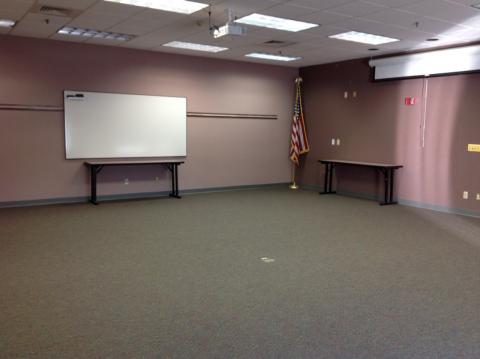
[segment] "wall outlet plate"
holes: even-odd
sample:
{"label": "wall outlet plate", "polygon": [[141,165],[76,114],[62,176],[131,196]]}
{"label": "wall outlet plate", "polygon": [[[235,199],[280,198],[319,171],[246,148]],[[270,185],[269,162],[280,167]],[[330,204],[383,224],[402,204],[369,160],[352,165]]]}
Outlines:
{"label": "wall outlet plate", "polygon": [[331,141],[331,145],[334,146],[335,146],[336,142],[335,138],[332,138]]}
{"label": "wall outlet plate", "polygon": [[480,201],[480,193],[477,193],[476,198],[477,201]]}
{"label": "wall outlet plate", "polygon": [[341,142],[340,139],[337,139],[336,141],[336,145],[339,146],[340,146]]}
{"label": "wall outlet plate", "polygon": [[464,191],[463,194],[463,199],[465,199],[465,200],[469,198],[469,194],[468,191]]}

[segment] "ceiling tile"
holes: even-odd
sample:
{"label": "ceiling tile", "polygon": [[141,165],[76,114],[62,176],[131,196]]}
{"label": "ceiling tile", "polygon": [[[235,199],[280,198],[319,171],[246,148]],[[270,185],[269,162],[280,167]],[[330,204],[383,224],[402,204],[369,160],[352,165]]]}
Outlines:
{"label": "ceiling tile", "polygon": [[14,20],[18,20],[24,16],[32,6],[35,2],[35,0],[0,0],[0,17]]}
{"label": "ceiling tile", "polygon": [[44,38],[48,37],[53,34],[70,20],[70,18],[57,16],[48,16],[48,22],[46,21],[46,17],[43,15],[31,13],[28,13],[12,30],[10,33],[14,35],[36,37]]}
{"label": "ceiling tile", "polygon": [[350,18],[352,19],[341,22],[335,24],[335,26],[341,26],[351,31],[356,31],[369,33],[384,36],[396,38],[400,40],[424,40],[424,39],[432,36],[433,34],[414,29],[410,29],[388,24],[369,20],[362,18]]}
{"label": "ceiling tile", "polygon": [[148,9],[136,6],[133,6],[117,3],[105,1],[100,1],[96,0],[98,1],[95,5],[91,6],[88,10],[89,13],[104,14],[118,15],[127,16],[132,16]]}
{"label": "ceiling tile", "polygon": [[262,14],[278,17],[296,20],[300,18],[318,10],[312,8],[295,5],[282,4],[270,8],[262,12]]}
{"label": "ceiling tile", "polygon": [[267,0],[241,0],[243,1],[235,0],[227,0],[222,2],[212,7],[219,13],[224,13],[228,9],[232,10],[235,16],[240,17],[256,12],[262,12],[276,5],[280,4],[285,1]]}
{"label": "ceiling tile", "polygon": [[125,21],[129,17],[126,15],[115,14],[101,13],[95,13],[87,11],[82,14],[69,23],[68,25],[74,27],[97,30],[105,31],[112,27]]}
{"label": "ceiling tile", "polygon": [[479,11],[471,7],[441,0],[426,0],[409,5],[403,6],[400,8],[403,10],[429,17],[440,19],[454,23],[461,24],[471,19],[480,16]]}
{"label": "ceiling tile", "polygon": [[109,28],[109,31],[137,35],[142,35],[153,31],[178,21],[184,18],[184,16],[177,14],[157,11],[149,9],[129,17],[125,20]]}
{"label": "ceiling tile", "polygon": [[380,5],[388,7],[394,8],[411,4],[420,2],[422,0],[364,0],[371,3]]}
{"label": "ceiling tile", "polygon": [[454,24],[443,21],[437,19],[427,18],[421,15],[414,13],[392,9],[389,9],[363,16],[365,19],[374,21],[403,27],[428,32],[435,33],[447,29]]}
{"label": "ceiling tile", "polygon": [[330,25],[347,19],[351,17],[350,16],[334,13],[326,11],[319,11],[317,12],[311,13],[300,18],[300,20],[310,22],[316,23],[322,25]]}
{"label": "ceiling tile", "polygon": [[348,0],[294,0],[289,2],[289,4],[313,8],[319,10],[324,10],[329,9],[340,6],[341,5],[350,3],[354,3],[356,1]]}
{"label": "ceiling tile", "polygon": [[365,15],[377,12],[386,8],[380,5],[375,4],[361,1],[356,2],[350,3],[329,9],[328,11],[334,13],[347,16],[352,16],[352,17]]}

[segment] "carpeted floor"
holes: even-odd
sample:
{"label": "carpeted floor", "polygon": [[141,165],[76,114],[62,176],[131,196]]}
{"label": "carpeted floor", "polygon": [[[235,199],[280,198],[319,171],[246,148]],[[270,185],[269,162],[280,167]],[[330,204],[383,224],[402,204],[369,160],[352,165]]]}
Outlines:
{"label": "carpeted floor", "polygon": [[[315,192],[264,189],[186,196],[181,200],[165,199],[103,203],[97,207],[85,204],[0,210],[0,358],[225,358],[432,359],[480,359],[480,220],[400,206],[380,207],[374,202],[337,196],[319,196]],[[261,261],[262,256],[275,259],[268,263]]]}

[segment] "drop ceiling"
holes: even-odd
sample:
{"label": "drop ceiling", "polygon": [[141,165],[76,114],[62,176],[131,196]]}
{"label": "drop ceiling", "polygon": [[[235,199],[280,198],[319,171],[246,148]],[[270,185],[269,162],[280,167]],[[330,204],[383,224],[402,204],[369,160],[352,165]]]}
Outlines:
{"label": "drop ceiling", "polygon": [[[163,52],[168,52],[252,62],[277,63],[273,61],[261,60],[245,57],[246,53],[257,52],[280,54],[302,58],[296,62],[278,64],[284,66],[299,67],[398,52],[479,41],[480,37],[480,10],[471,6],[479,4],[480,0],[316,0],[218,0],[202,1],[212,6],[191,15],[185,15],[96,0],[0,0],[0,18],[14,19],[18,22],[12,29],[0,28],[2,34],[87,43]],[[319,27],[295,33],[251,26],[247,26],[247,36],[215,38],[209,32],[209,9],[213,15],[211,24],[222,25],[227,21],[226,9],[231,9],[236,17],[257,13],[320,24]],[[360,31],[400,39],[400,41],[378,46],[379,51],[369,51],[373,46],[333,39],[328,36],[346,31]],[[135,35],[130,41],[122,42],[101,39],[74,37],[58,34],[58,30],[65,26]],[[226,47],[230,50],[212,54],[165,47],[161,45],[173,41],[181,41]],[[42,6],[68,9],[64,14],[46,14],[39,11]],[[430,38],[439,38],[434,42],[425,41]]]}

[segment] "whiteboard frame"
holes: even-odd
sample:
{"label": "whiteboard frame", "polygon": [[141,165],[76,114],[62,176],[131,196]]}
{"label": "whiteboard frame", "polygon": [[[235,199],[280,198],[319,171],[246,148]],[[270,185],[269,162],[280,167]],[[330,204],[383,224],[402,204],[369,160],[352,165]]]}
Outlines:
{"label": "whiteboard frame", "polygon": [[[74,90],[65,89],[63,92],[64,110],[64,152],[66,160],[93,159],[168,159],[185,159],[187,156],[187,130],[188,132],[187,123],[188,114],[187,109],[187,97],[181,96],[170,96],[156,95],[132,93],[105,92],[101,91]],[[94,94],[117,95],[164,98],[181,99],[185,99],[185,148],[184,155],[174,155],[142,156],[133,155],[115,156],[102,156],[98,157],[76,156],[69,156],[67,148],[67,107],[66,94],[71,92],[81,94]]]}

